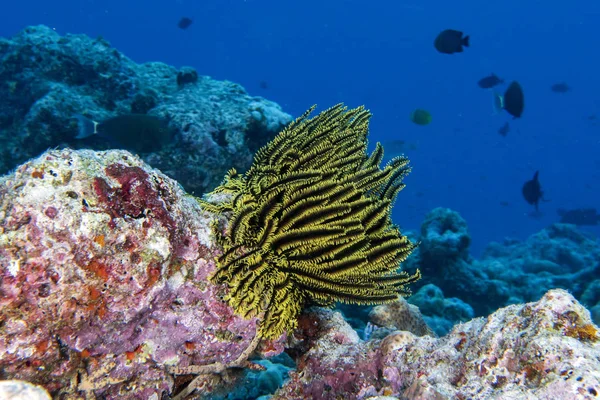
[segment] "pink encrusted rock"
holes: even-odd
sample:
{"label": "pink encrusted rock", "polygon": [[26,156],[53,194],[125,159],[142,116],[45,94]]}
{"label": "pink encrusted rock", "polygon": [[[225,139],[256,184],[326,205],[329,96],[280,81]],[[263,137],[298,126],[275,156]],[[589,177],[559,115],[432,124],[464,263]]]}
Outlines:
{"label": "pink encrusted rock", "polygon": [[420,311],[417,306],[410,304],[402,297],[398,297],[395,301],[380,305],[374,307],[369,314],[369,320],[377,326],[412,332],[416,335],[421,336],[425,335],[434,336],[436,335],[426,323]]}
{"label": "pink encrusted rock", "polygon": [[[565,290],[550,290],[539,302],[510,306],[499,310],[486,318],[479,318],[456,326],[446,337],[417,336],[407,331],[397,331],[380,340],[361,341],[348,334],[347,324],[338,313],[326,310],[315,310],[302,316],[300,323],[296,346],[298,369],[272,399],[365,399],[375,396],[394,396],[400,399],[422,400],[429,399],[504,399],[508,400],[531,399],[595,399],[600,397],[600,349],[598,329],[591,321],[589,312]],[[341,342],[335,339],[339,335],[351,338]]]}
{"label": "pink encrusted rock", "polygon": [[[186,195],[177,183],[143,163],[140,159],[124,151],[93,152],[68,150],[49,151],[20,167],[11,174],[0,179],[0,365],[4,378],[19,379],[42,385],[54,395],[79,396],[91,391],[106,398],[160,398],[162,393],[172,393],[174,386],[173,377],[165,371],[167,366],[203,365],[218,362],[227,364],[241,355],[255,336],[257,319],[246,320],[234,315],[232,309],[221,300],[225,288],[210,283],[207,278],[214,268],[214,250],[210,235],[210,217],[202,212],[193,198]],[[273,355],[282,351],[282,343],[275,341],[263,346],[264,353]]]}

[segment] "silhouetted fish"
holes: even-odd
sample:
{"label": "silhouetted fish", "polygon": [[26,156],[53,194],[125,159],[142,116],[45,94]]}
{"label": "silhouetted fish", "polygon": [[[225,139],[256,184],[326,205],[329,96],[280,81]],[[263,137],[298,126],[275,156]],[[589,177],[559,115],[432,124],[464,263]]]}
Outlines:
{"label": "silhouetted fish", "polygon": [[451,54],[459,52],[463,52],[463,46],[469,47],[469,39],[470,39],[468,35],[463,37],[463,32],[450,29],[448,29],[441,32],[436,38],[434,43],[435,48],[441,53],[447,54]]}
{"label": "silhouetted fish", "polygon": [[493,87],[504,82],[505,81],[499,78],[499,77],[492,73],[492,74],[483,78],[478,81],[478,84],[481,88],[488,89]]}
{"label": "silhouetted fish", "polygon": [[503,126],[498,129],[498,133],[505,138],[510,130],[510,126],[508,122],[506,122]]}
{"label": "silhouetted fish", "polygon": [[75,139],[83,139],[95,135],[100,136],[114,143],[116,146],[142,153],[160,150],[164,146],[170,143],[173,137],[172,132],[165,121],[155,116],[143,114],[126,114],[107,119],[101,122],[97,122],[81,115],[74,116],[78,121],[78,128],[79,132]]}
{"label": "silhouetted fish", "polygon": [[524,95],[521,87],[519,83],[514,80],[509,86],[505,92],[503,98],[503,108],[510,114],[515,118],[521,117],[524,107]]}
{"label": "silhouetted fish", "polygon": [[190,27],[193,22],[193,20],[187,17],[182,17],[178,23],[177,26],[181,29],[185,30],[186,29]]}
{"label": "silhouetted fish", "polygon": [[384,150],[386,155],[391,154],[396,155],[404,153],[407,149],[412,151],[418,149],[417,143],[408,142],[401,140],[391,140],[383,143]]}
{"label": "silhouetted fish", "polygon": [[565,93],[570,91],[571,89],[567,84],[563,82],[564,83],[557,83],[552,85],[551,88],[552,91],[558,93]]}
{"label": "silhouetted fish", "polygon": [[581,226],[586,225],[590,226],[594,225],[598,225],[600,221],[600,216],[595,208],[587,208],[583,209],[576,209],[570,210],[562,209],[558,209],[557,212],[561,217],[560,223],[566,223],[573,224]]}
{"label": "silhouetted fish", "polygon": [[525,183],[522,188],[522,193],[526,201],[530,204],[535,205],[536,211],[538,211],[538,206],[539,202],[543,197],[543,191],[541,190],[541,186],[538,179],[539,175],[539,171],[536,171],[534,175],[533,179],[526,182]]}
{"label": "silhouetted fish", "polygon": [[426,110],[422,109],[414,109],[409,116],[410,120],[414,123],[418,125],[423,125],[421,126],[427,125],[432,121],[432,117],[430,113]]}

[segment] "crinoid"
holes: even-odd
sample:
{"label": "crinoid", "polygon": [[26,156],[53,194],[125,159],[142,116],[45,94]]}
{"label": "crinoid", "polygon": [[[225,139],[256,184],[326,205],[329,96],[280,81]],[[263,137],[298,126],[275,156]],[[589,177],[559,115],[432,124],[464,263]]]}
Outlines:
{"label": "crinoid", "polygon": [[[239,315],[249,318],[261,315],[258,337],[275,338],[297,326],[297,317],[307,304],[330,306],[337,302],[361,304],[376,304],[394,300],[400,294],[408,294],[404,286],[420,278],[418,271],[413,275],[398,271],[399,265],[416,246],[391,223],[390,212],[396,195],[404,186],[402,180],[410,170],[407,157],[394,157],[382,169],[383,147],[378,143],[370,156],[366,152],[370,112],[361,107],[349,110],[340,104],[309,118],[314,107],[284,129],[274,140],[258,151],[250,169],[242,176],[231,170],[209,200],[198,200],[206,211],[228,215],[228,226],[224,234],[216,225],[214,231],[224,252],[217,260],[217,269],[211,278],[214,283],[227,283],[229,290],[225,299]],[[213,201],[217,196],[221,202]]]}

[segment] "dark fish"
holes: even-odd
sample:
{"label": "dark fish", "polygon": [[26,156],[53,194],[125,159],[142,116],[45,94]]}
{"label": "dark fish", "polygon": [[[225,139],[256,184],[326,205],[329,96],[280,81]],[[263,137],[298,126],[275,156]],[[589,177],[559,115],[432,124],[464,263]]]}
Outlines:
{"label": "dark fish", "polygon": [[418,125],[424,126],[429,124],[432,120],[432,116],[431,115],[428,111],[421,109],[414,109],[409,116],[410,120],[414,123]]}
{"label": "dark fish", "polygon": [[185,30],[186,29],[190,27],[193,22],[193,20],[187,17],[182,17],[178,23],[177,26],[181,29]]}
{"label": "dark fish", "polygon": [[503,99],[503,108],[510,114],[515,118],[521,117],[524,107],[524,95],[521,87],[519,83],[514,80],[507,89],[504,94]]}
{"label": "dark fish", "polygon": [[552,91],[558,93],[565,93],[570,91],[571,89],[567,84],[563,82],[564,83],[557,83],[552,85],[551,88]]}
{"label": "dark fish", "polygon": [[499,77],[492,73],[492,74],[483,78],[478,81],[478,84],[481,88],[488,89],[498,85],[504,82],[504,80],[499,78]]}
{"label": "dark fish", "polygon": [[159,150],[172,141],[172,132],[168,127],[166,122],[158,117],[144,114],[127,114],[107,119],[101,122],[97,122],[81,115],[76,115],[78,122],[78,128],[79,132],[76,138],[83,139],[95,135],[100,136],[112,142],[119,147],[141,153],[151,152]]}
{"label": "dark fish", "polygon": [[587,225],[590,226],[597,225],[600,221],[600,216],[595,208],[585,208],[583,209],[575,209],[571,210],[559,209],[557,211],[558,215],[561,216],[560,222],[563,223],[573,224],[581,226]]}
{"label": "dark fish", "polygon": [[382,143],[386,154],[400,154],[407,150],[417,150],[418,148],[417,143],[409,143],[403,140],[392,140]]}
{"label": "dark fish", "polygon": [[269,85],[268,87],[268,82],[263,80],[259,82],[259,87],[262,89],[268,89]]}
{"label": "dark fish", "polygon": [[530,204],[535,206],[536,211],[538,211],[538,207],[539,201],[543,199],[543,191],[541,190],[541,186],[538,179],[539,175],[539,171],[536,171],[534,175],[533,179],[526,182],[525,183],[522,188],[522,193],[526,201]]}
{"label": "dark fish", "polygon": [[468,35],[463,37],[463,32],[450,29],[448,29],[441,32],[436,38],[434,43],[435,48],[441,53],[447,54],[451,54],[459,52],[463,52],[463,46],[469,47],[469,39],[470,39]]}
{"label": "dark fish", "polygon": [[506,122],[503,126],[499,128],[498,132],[501,136],[506,137],[508,133],[510,130],[510,126],[508,122]]}

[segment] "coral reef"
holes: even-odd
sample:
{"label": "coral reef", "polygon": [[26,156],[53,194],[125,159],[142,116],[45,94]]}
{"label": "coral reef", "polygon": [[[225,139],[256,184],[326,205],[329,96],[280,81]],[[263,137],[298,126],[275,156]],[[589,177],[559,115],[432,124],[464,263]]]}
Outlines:
{"label": "coral reef", "polygon": [[242,177],[232,170],[212,195],[228,195],[230,199],[217,202],[201,201],[202,208],[217,213],[231,213],[225,234],[215,225],[215,233],[224,253],[217,260],[217,269],[213,279],[216,283],[228,283],[230,291],[225,298],[238,314],[251,317],[264,313],[260,327],[260,335],[272,339],[296,328],[296,319],[306,304],[332,306],[336,302],[363,304],[376,304],[395,300],[399,294],[408,294],[404,286],[419,279],[418,270],[413,276],[396,270],[415,247],[390,221],[391,206],[397,194],[404,186],[402,179],[408,172],[408,160],[402,157],[394,158],[383,168],[379,166],[384,152],[379,144],[370,156],[366,154],[368,125],[370,113],[361,107],[349,110],[338,104],[309,120],[310,110],[280,133],[273,141],[259,151],[249,171]]}
{"label": "coral reef", "polygon": [[[422,244],[421,256],[426,264],[433,262],[439,263],[444,262],[450,264],[455,262],[460,259],[467,260],[469,255],[468,250],[471,241],[466,221],[455,211],[445,208],[435,208],[427,214],[421,226],[421,232],[420,241]],[[432,275],[440,271],[431,271]]]}
{"label": "coral reef", "polygon": [[362,342],[337,312],[315,308],[301,317],[297,337],[303,338],[296,346],[298,371],[291,373],[291,379],[273,396],[271,400],[312,399],[365,399],[380,396],[414,400],[445,399],[531,399],[535,398],[586,399],[596,398],[600,392],[600,350],[598,329],[590,320],[589,312],[569,294],[562,290],[551,290],[535,303],[514,305],[498,310],[487,318],[479,318],[457,326],[445,337],[418,336],[406,331],[397,331],[383,338]]}
{"label": "coral reef", "polygon": [[240,383],[231,391],[227,395],[226,399],[260,399],[262,397],[266,400],[278,389],[282,386],[287,377],[289,372],[293,370],[293,368],[284,364],[271,362],[270,360],[260,360],[255,362],[264,367],[265,371],[250,371]]}
{"label": "coral reef", "polygon": [[[581,233],[575,225],[555,224],[530,237],[524,242],[508,239],[501,243],[491,243],[480,259],[474,259],[468,252],[469,238],[466,224],[459,214],[449,209],[435,209],[427,216],[417,240],[420,244],[411,257],[403,264],[406,270],[421,269],[424,278],[414,285],[415,295],[408,301],[419,306],[426,319],[439,334],[444,334],[453,323],[466,320],[473,316],[485,316],[506,305],[532,301],[540,297],[548,290],[555,288],[566,289],[592,309],[594,316],[598,315],[596,307],[600,310],[600,297],[593,288],[600,286],[600,241]],[[434,322],[428,318],[443,315],[447,316]],[[453,302],[446,308],[440,300]],[[418,294],[428,286],[428,295]]]}
{"label": "coral reef", "polygon": [[[222,300],[225,287],[211,284],[207,277],[214,272],[213,258],[218,254],[210,236],[210,218],[201,212],[195,199],[185,194],[178,184],[126,151],[53,150],[19,167],[11,174],[0,179],[0,351],[0,367],[5,377],[25,380],[42,385],[54,395],[75,398],[93,394],[107,398],[160,398],[162,393],[172,393],[185,383],[175,381],[170,372],[192,365],[220,366],[212,377],[214,386],[206,386],[202,389],[214,398],[243,374],[240,370],[225,370],[229,365],[243,366],[256,344],[256,319],[239,318]],[[284,350],[280,340],[261,343],[258,349],[260,354],[275,355]]]}
{"label": "coral reef", "polygon": [[475,316],[473,308],[467,302],[455,297],[451,298],[445,297],[442,290],[438,287],[432,284],[426,284],[415,292],[410,298],[410,304],[417,306],[420,311],[424,314],[423,319],[432,330],[439,335],[442,336],[449,332],[453,325],[459,322],[464,322],[470,320]]}
{"label": "coral reef", "polygon": [[[598,330],[581,304],[564,290],[551,290],[535,303],[513,305],[456,326],[446,337],[433,338],[415,309],[401,300],[375,309],[372,321],[387,327],[374,330],[369,341],[363,341],[337,311],[311,307],[298,317],[298,329],[274,340],[260,340],[258,318],[243,319],[224,300],[228,285],[215,284],[208,279],[218,270],[214,258],[221,255],[210,226],[222,226],[226,221],[202,212],[196,199],[187,195],[175,182],[126,151],[51,150],[0,179],[0,365],[5,379],[20,379],[44,386],[52,396],[66,399],[87,398],[161,399],[170,396],[180,399],[192,392],[199,398],[226,399],[236,395],[261,396],[281,385],[272,399],[373,399],[394,398],[429,399],[545,398],[592,399],[599,393],[600,352]],[[521,279],[557,279],[552,273],[536,268],[524,268],[537,258],[562,266],[552,270],[574,278],[579,293],[591,303],[598,301],[596,276],[598,244],[569,225],[554,225],[522,243],[515,241],[491,245],[482,261],[462,256],[457,259],[460,266],[479,267],[493,277],[499,262],[514,263]],[[414,295],[426,314],[439,307],[460,319],[470,317],[465,304],[443,296],[444,286],[425,285]],[[252,356],[269,357],[280,355],[285,346],[296,363],[297,371],[264,360],[252,362]],[[230,194],[220,193],[209,200],[226,205]],[[421,256],[404,261],[415,267],[423,263]],[[515,296],[525,296],[525,289],[514,290]]]}
{"label": "coral reef", "polygon": [[144,160],[183,185],[188,192],[200,194],[215,187],[228,169],[246,170],[252,161],[253,153],[292,120],[278,105],[262,98],[249,96],[241,86],[227,81],[218,81],[202,76],[188,66],[179,70],[159,62],[136,64],[113,48],[102,38],[93,39],[83,35],[60,35],[46,26],[31,26],[9,39],[0,38],[0,79],[6,84],[0,85],[0,173],[4,173],[49,148],[67,145],[73,148],[91,148],[103,150],[115,145],[97,137],[76,140],[77,125],[73,115],[82,114],[98,121],[129,113],[146,113],[163,118],[175,133],[173,143],[155,152],[142,154]]}
{"label": "coral reef", "polygon": [[[443,208],[436,208],[427,215],[421,229],[421,233],[417,240],[420,244],[409,260],[405,263],[407,270],[420,269],[425,277],[414,286],[415,293],[424,285],[432,284],[441,289],[445,298],[457,298],[469,304],[473,309],[475,315],[486,315],[507,304],[510,292],[508,283],[491,277],[470,255],[468,249],[470,242],[470,238],[465,220],[455,211]],[[454,320],[450,324],[458,322]],[[553,288],[549,286],[546,290]]]}
{"label": "coral reef", "polygon": [[491,279],[507,282],[511,288],[509,301],[514,303],[530,301],[548,289],[557,287],[567,289],[577,298],[583,300],[589,308],[600,304],[600,295],[590,296],[590,288],[600,284],[600,241],[596,238],[583,234],[574,224],[554,224],[531,236],[523,242],[508,239],[503,243],[493,243],[488,246],[477,265],[489,275]]}

